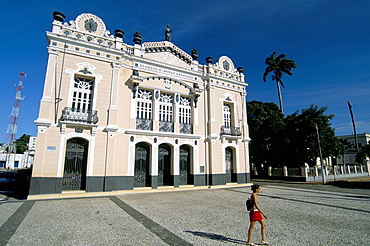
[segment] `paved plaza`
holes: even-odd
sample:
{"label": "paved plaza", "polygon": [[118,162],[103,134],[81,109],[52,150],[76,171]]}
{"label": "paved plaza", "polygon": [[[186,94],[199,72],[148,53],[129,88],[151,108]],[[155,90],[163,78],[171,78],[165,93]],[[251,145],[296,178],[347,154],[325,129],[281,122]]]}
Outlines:
{"label": "paved plaza", "polygon": [[[86,198],[16,201],[12,200],[0,203],[0,245],[247,245],[248,214],[245,209],[245,201],[250,192],[250,187],[242,186],[225,186],[221,189],[209,188],[187,190],[177,189],[159,192],[147,191],[128,192],[113,196]],[[370,245],[370,197],[369,190],[333,189],[317,189],[320,185],[308,185],[297,188],[292,185],[261,182],[262,190],[260,196],[260,205],[269,218],[267,222],[267,238],[271,245],[324,245]],[[261,241],[259,225],[256,226],[252,240],[256,243]]]}

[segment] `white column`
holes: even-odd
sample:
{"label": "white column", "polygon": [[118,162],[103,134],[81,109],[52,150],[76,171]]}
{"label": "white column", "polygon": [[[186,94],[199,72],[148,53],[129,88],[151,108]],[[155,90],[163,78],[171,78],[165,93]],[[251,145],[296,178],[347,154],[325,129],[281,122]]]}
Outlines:
{"label": "white column", "polygon": [[179,148],[177,144],[173,149],[173,156],[172,160],[173,160],[172,166],[173,170],[172,168],[172,174],[175,175],[179,175],[180,173],[180,166],[179,168],[180,163],[179,156],[180,158],[179,153]]}
{"label": "white column", "polygon": [[151,159],[150,174],[153,176],[158,176],[158,144],[153,144],[152,147]]}
{"label": "white column", "polygon": [[128,162],[127,169],[128,167],[127,174],[129,176],[134,176],[135,160],[135,143],[130,141],[129,146]]}
{"label": "white column", "polygon": [[[66,141],[67,141],[65,132],[62,131],[60,137],[59,153],[58,157],[58,161],[57,172],[56,177],[63,177],[63,164],[65,156],[66,146]],[[62,126],[62,128],[64,127],[66,126]]]}
{"label": "white column", "polygon": [[91,130],[91,138],[89,142],[88,150],[88,154],[87,171],[86,176],[93,176],[93,172],[95,152],[95,139],[96,131],[97,127],[93,127]]}

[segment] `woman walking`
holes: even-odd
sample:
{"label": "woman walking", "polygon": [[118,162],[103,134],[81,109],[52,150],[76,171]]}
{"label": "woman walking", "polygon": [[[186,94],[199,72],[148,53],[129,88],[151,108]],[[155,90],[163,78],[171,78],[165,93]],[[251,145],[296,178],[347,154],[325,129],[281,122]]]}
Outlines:
{"label": "woman walking", "polygon": [[[258,201],[258,195],[257,195],[260,191],[260,186],[256,184],[252,185],[251,189],[253,192],[250,199],[251,200],[253,205],[249,215],[250,217],[250,226],[248,232],[248,244],[253,246],[252,239],[252,235],[254,228],[255,225],[257,221],[261,224],[261,228],[262,244],[269,245],[269,244],[266,239],[266,223],[264,219],[262,218],[268,219],[267,215],[263,212],[259,206]],[[262,213],[263,217],[261,215]]]}

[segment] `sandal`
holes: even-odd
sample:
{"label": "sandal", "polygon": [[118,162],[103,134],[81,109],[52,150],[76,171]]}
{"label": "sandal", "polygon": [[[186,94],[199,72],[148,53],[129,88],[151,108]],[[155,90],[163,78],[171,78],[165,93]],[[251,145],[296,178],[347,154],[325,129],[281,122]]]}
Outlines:
{"label": "sandal", "polygon": [[247,243],[247,245],[254,246],[256,245],[253,243]]}
{"label": "sandal", "polygon": [[262,243],[260,244],[265,245],[270,245],[270,243],[266,241],[262,241]]}

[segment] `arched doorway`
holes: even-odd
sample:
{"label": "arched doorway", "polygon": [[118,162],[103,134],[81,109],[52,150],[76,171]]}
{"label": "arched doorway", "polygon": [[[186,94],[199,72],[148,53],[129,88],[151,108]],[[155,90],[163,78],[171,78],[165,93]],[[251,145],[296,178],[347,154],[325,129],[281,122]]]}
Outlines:
{"label": "arched doorway", "polygon": [[163,186],[167,185],[169,186],[173,185],[173,177],[171,174],[171,161],[172,157],[171,152],[171,148],[172,147],[167,144],[161,144],[160,146],[159,144],[158,159],[158,186]]}
{"label": "arched doorway", "polygon": [[179,157],[180,163],[180,177],[179,184],[182,185],[193,184],[193,178],[191,174],[191,151],[190,147],[186,145],[182,145],[180,148],[180,159]]}
{"label": "arched doorway", "polygon": [[72,138],[67,141],[65,156],[64,171],[62,182],[62,190],[86,190],[86,173],[88,150],[88,141],[80,138]]}
{"label": "arched doorway", "polygon": [[225,160],[226,172],[225,179],[226,183],[237,182],[236,179],[236,175],[234,172],[234,152],[232,148],[231,147],[227,147],[225,150]]}
{"label": "arched doorway", "polygon": [[149,168],[150,158],[150,146],[144,142],[136,144],[135,151],[135,160],[134,181],[134,187],[141,187],[150,186]]}

